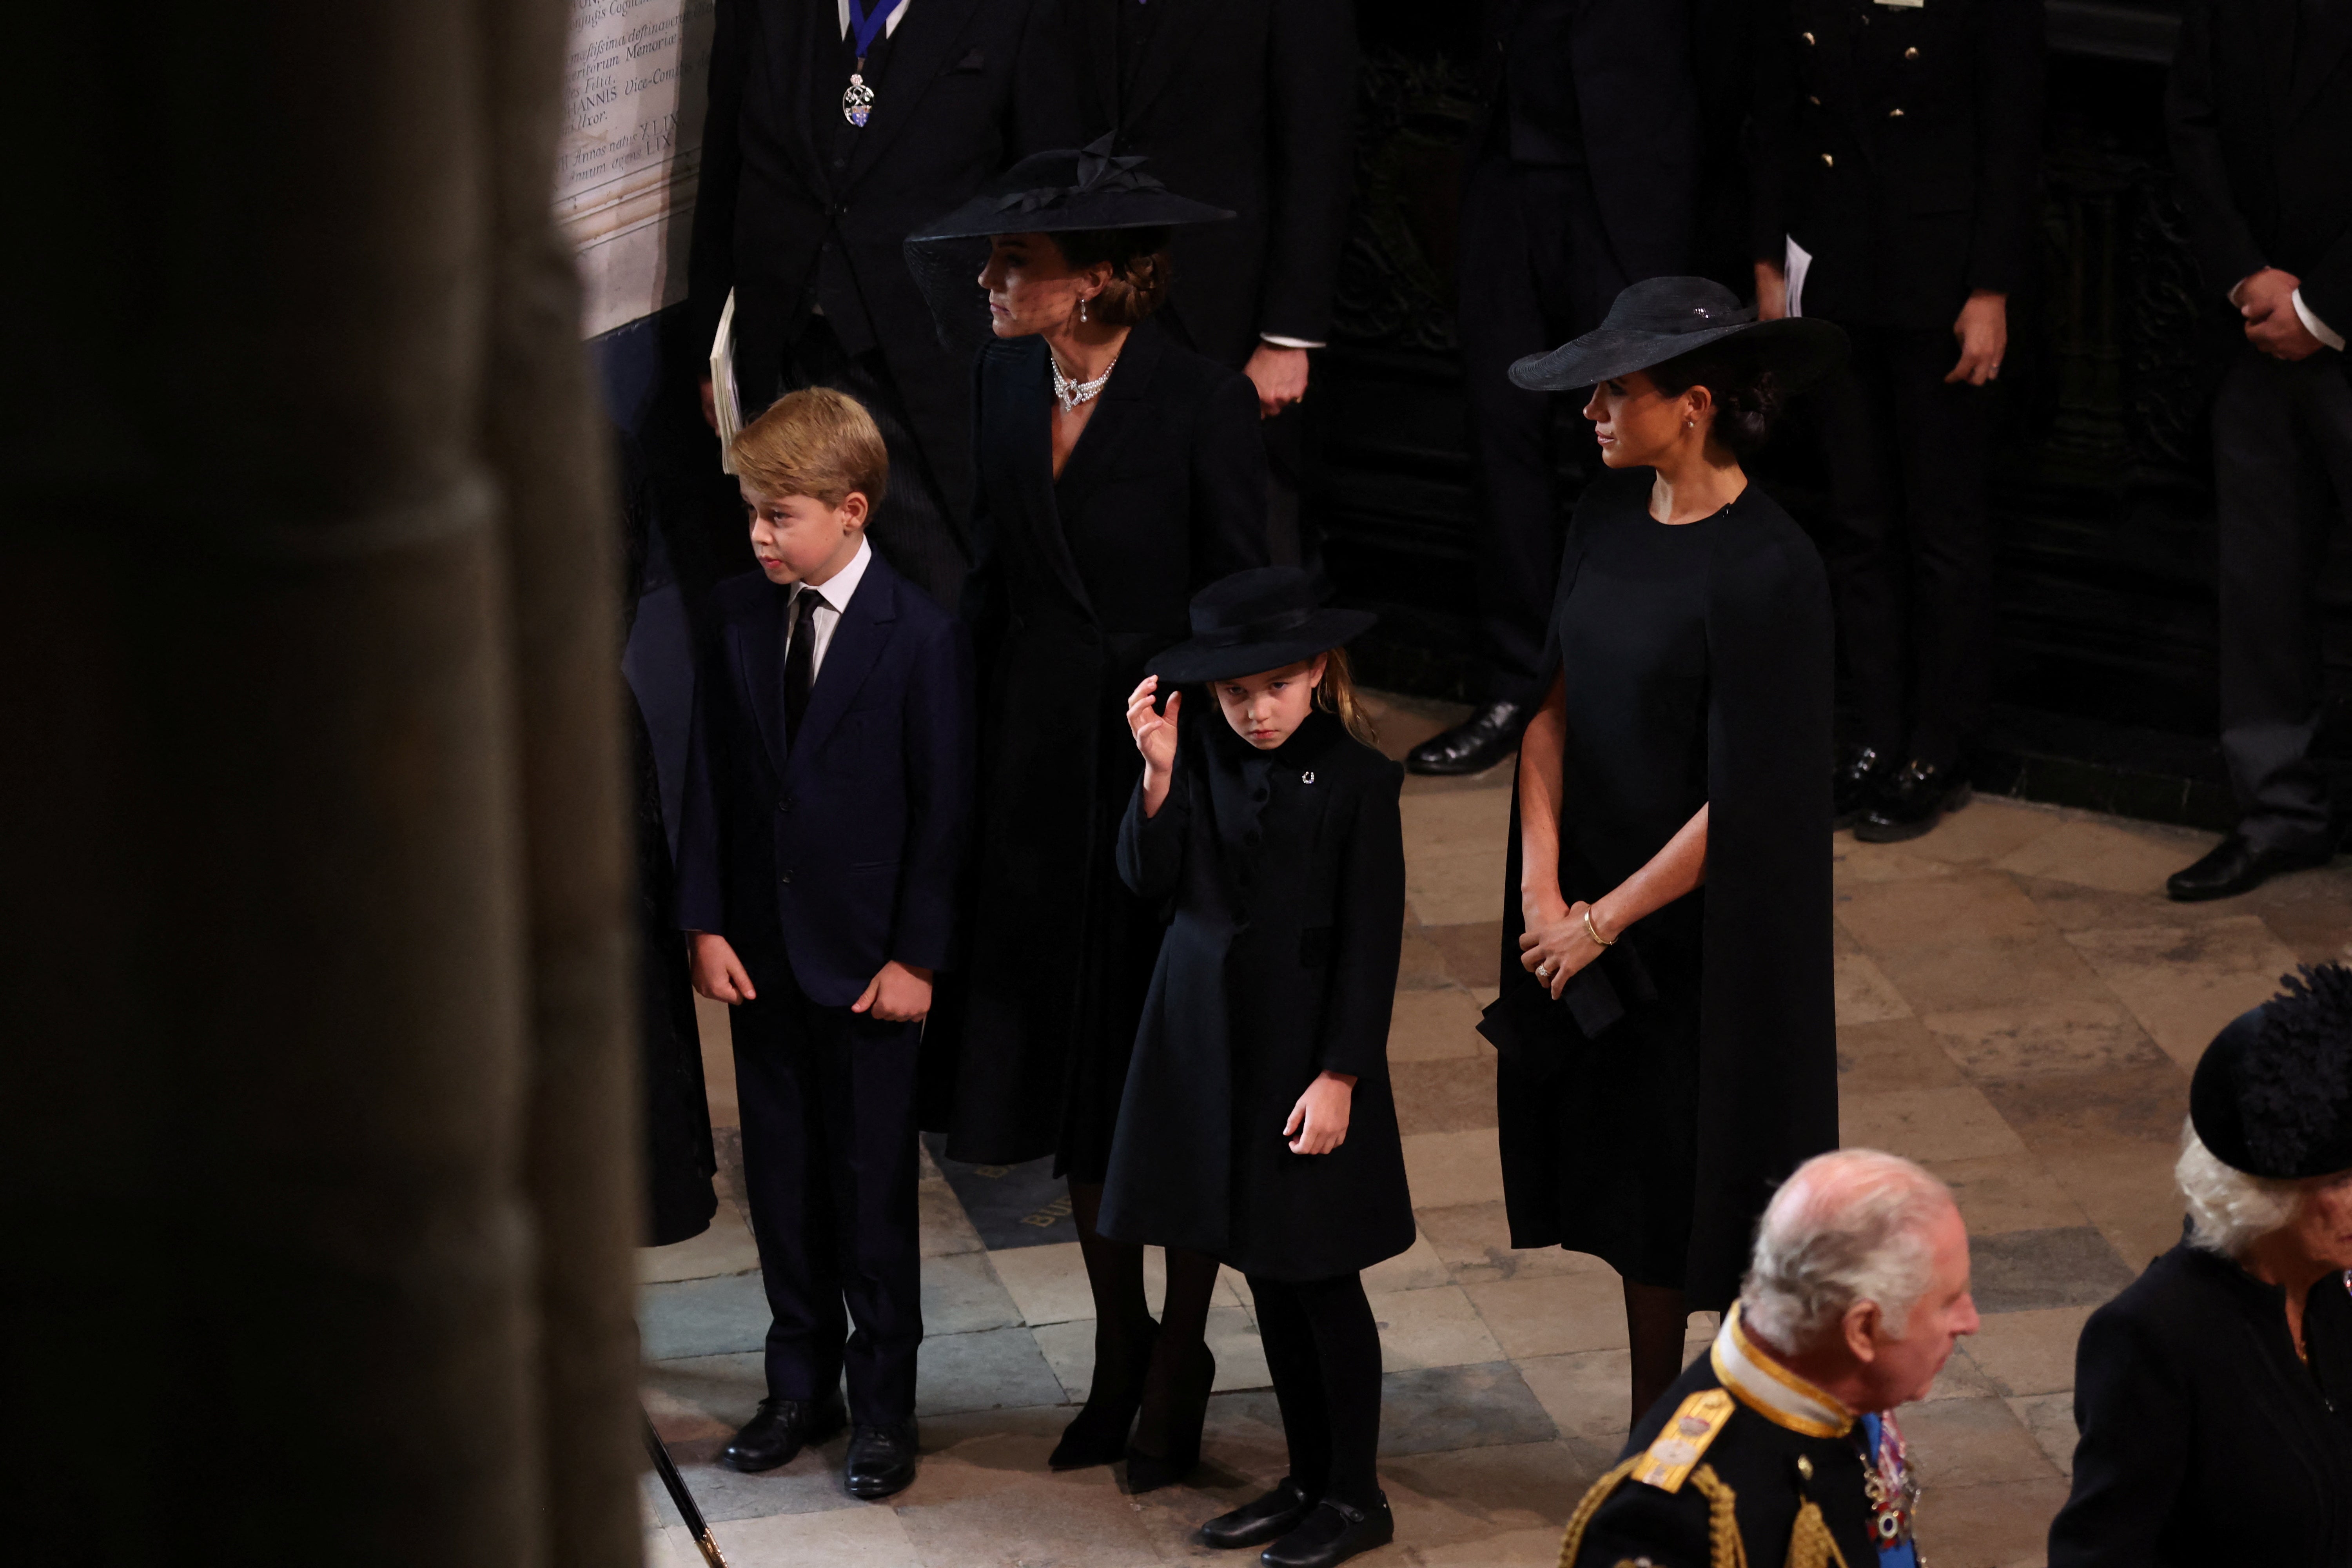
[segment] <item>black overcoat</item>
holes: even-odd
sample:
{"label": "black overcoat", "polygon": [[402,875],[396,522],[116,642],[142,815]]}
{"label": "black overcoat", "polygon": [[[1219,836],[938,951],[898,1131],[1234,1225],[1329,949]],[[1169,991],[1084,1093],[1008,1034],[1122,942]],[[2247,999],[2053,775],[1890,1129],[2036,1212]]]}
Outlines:
{"label": "black overcoat", "polygon": [[1181,227],[1171,241],[1173,279],[1168,310],[1198,351],[1238,368],[1265,333],[1318,343],[1328,338],[1335,278],[1345,237],[1353,172],[1357,42],[1350,0],[1158,0],[1148,8],[1160,14],[1122,69],[1121,29],[1147,14],[1131,0],[1066,0],[1080,111],[1090,137],[1115,131],[1119,152],[1148,156],[1150,171],[1173,191],[1235,212],[1233,221]]}
{"label": "black overcoat", "polygon": [[2035,215],[2045,56],[2042,0],[1936,0],[1925,5],[1887,5],[1873,0],[1773,0],[1758,31],[1751,238],[1755,258],[1780,264],[1791,236],[1814,258],[1801,298],[1803,314],[1858,325],[1948,330],[1972,289],[2016,293],[2040,264]]}
{"label": "black overcoat", "polygon": [[1125,700],[1153,655],[1188,637],[1191,595],[1222,576],[1266,563],[1265,463],[1255,389],[1236,373],[1174,345],[1149,321],[1131,332],[1097,407],[1056,481],[1050,468],[1050,360],[1041,338],[992,342],[976,362],[976,563],[965,597],[982,672],[981,775],[966,973],[940,994],[925,1043],[936,1064],[952,1064],[952,1106],[927,1106],[929,1124],[947,1126],[953,1158],[1003,1164],[1055,1152],[1080,1180],[1098,1181],[1158,933],[1149,913],[1117,880],[1115,836],[1141,764],[1124,721]]}
{"label": "black overcoat", "polygon": [[[1248,1274],[1303,1281],[1355,1272],[1410,1248],[1415,1233],[1385,1054],[1400,950],[1405,885],[1399,805],[1402,768],[1349,736],[1336,717],[1317,711],[1279,748],[1261,752],[1232,731],[1206,690],[1196,690],[1181,716],[1179,762],[1160,811],[1146,817],[1139,785],[1120,829],[1118,872],[1136,895],[1171,910],[1125,1087],[1099,1226],[1124,1241],[1204,1250]],[[1326,1155],[1293,1154],[1281,1133],[1299,1095],[1324,1070],[1356,1076],[1346,1141]]]}
{"label": "black overcoat", "polygon": [[2307,1298],[2305,1324],[2309,1366],[2299,1361],[2288,1331],[2283,1290],[2253,1279],[2231,1261],[2182,1243],[2153,1262],[2141,1278],[2091,1316],[2079,1340],[2073,1403],[2079,1432],[2070,1498],[2050,1530],[2051,1568],[2174,1568],[2228,1563],[2342,1563],[2352,1560],[2352,1301],[2342,1276],[2323,1279]]}

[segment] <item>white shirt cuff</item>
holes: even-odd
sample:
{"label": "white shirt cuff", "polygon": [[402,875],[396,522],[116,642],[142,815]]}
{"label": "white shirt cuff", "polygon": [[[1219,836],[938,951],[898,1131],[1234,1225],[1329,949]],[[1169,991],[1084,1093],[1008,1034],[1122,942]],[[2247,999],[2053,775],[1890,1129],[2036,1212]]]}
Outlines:
{"label": "white shirt cuff", "polygon": [[1271,345],[1285,348],[1306,350],[1325,348],[1326,343],[1271,333],[1261,333],[1262,341]]}
{"label": "white shirt cuff", "polygon": [[2299,288],[2291,293],[2291,301],[2305,329],[2327,347],[2342,353],[2346,348],[2346,341],[2342,334],[2333,330],[2306,306]]}

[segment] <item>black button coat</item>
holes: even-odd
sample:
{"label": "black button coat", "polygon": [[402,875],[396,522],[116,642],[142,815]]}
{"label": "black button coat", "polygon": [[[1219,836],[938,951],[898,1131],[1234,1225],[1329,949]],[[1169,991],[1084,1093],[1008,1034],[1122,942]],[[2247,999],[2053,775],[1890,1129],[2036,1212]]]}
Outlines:
{"label": "black button coat", "polygon": [[[1118,873],[1136,895],[1171,910],[1126,1083],[1099,1225],[1118,1239],[1207,1251],[1249,1274],[1300,1282],[1353,1273],[1410,1248],[1415,1232],[1386,1058],[1404,904],[1400,765],[1351,738],[1336,718],[1318,710],[1279,748],[1261,752],[1233,732],[1208,692],[1197,689],[1183,708],[1178,766],[1161,810],[1146,817],[1138,787],[1119,832]],[[1293,1154],[1281,1132],[1300,1094],[1325,1070],[1356,1076],[1348,1132],[1341,1146],[1323,1155]]]}

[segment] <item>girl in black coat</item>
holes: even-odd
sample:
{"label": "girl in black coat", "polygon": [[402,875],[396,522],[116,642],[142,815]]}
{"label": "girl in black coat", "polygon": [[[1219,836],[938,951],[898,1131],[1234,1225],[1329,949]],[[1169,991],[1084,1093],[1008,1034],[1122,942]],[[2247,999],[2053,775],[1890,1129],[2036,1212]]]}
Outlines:
{"label": "girl in black coat", "polygon": [[1129,1485],[1150,1490],[1188,1469],[1215,1371],[1202,1335],[1217,1270],[1213,1258],[1171,1248],[1160,1323],[1146,1304],[1141,1248],[1105,1238],[1096,1223],[1113,1124],[1159,937],[1159,921],[1118,879],[1113,846],[1140,763],[1117,717],[1149,658],[1184,637],[1189,597],[1208,582],[1265,560],[1265,475],[1255,395],[1244,377],[1171,342],[1149,318],[1166,292],[1169,226],[1227,216],[1170,194],[1124,160],[1096,150],[1035,155],[916,245],[939,247],[985,237],[992,248],[982,278],[995,332],[976,361],[976,562],[964,603],[982,670],[978,849],[965,961],[934,1008],[925,1051],[954,1061],[953,1101],[944,1117],[952,1158],[1007,1164],[1052,1153],[1066,1179],[1096,1308],[1096,1360],[1088,1400],[1050,1458],[1056,1469],[1129,1459]]}
{"label": "girl in black coat", "polygon": [[[1290,1448],[1291,1473],[1268,1495],[1202,1528],[1202,1543],[1227,1548],[1273,1542],[1263,1561],[1276,1568],[1332,1564],[1392,1539],[1394,1526],[1374,1473],[1380,1405],[1380,1343],[1359,1271],[1409,1248],[1415,1235],[1385,1056],[1404,903],[1399,766],[1370,748],[1338,644],[1371,622],[1362,612],[1318,611],[1309,578],[1293,567],[1238,573],[1193,601],[1194,640],[1160,657],[1129,698],[1128,720],[1145,766],[1120,832],[1118,870],[1137,896],[1171,910],[1125,1087],[1100,1219],[1108,1236],[1214,1255],[1246,1274]],[[1161,681],[1207,681],[1224,717],[1180,728],[1181,693],[1153,711]]]}

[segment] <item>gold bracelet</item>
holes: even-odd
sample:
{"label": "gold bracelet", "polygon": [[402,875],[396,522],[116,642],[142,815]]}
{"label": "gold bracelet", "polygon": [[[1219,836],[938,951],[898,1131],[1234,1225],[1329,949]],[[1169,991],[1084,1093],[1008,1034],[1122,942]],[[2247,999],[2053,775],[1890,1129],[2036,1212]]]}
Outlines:
{"label": "gold bracelet", "polygon": [[1614,945],[1616,939],[1604,937],[1600,934],[1593,921],[1591,904],[1587,904],[1582,912],[1582,921],[1589,936],[1595,943],[1603,947]]}

